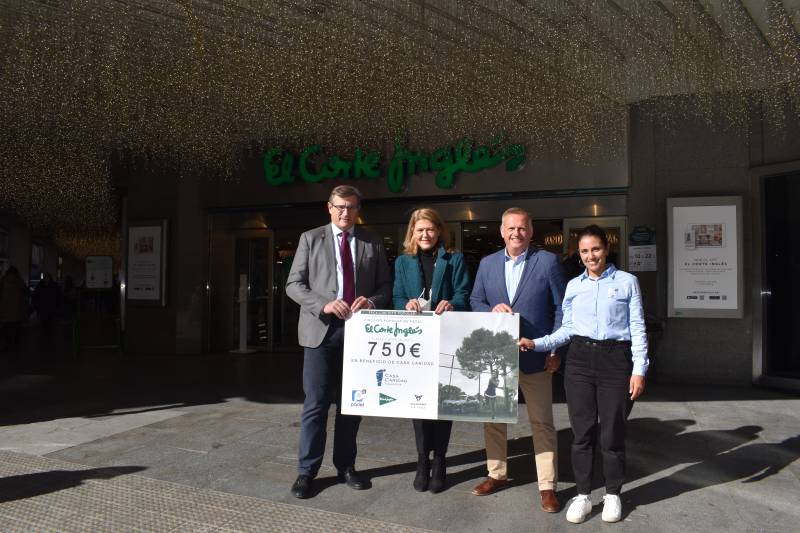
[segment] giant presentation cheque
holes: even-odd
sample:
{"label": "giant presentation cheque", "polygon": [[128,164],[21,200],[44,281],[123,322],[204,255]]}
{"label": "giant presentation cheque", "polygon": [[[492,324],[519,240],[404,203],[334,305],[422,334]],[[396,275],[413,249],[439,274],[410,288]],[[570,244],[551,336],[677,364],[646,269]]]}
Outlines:
{"label": "giant presentation cheque", "polygon": [[345,332],[341,407],[344,414],[409,418],[517,422],[517,407],[519,314],[448,312],[442,314],[376,310],[358,312],[346,321]]}

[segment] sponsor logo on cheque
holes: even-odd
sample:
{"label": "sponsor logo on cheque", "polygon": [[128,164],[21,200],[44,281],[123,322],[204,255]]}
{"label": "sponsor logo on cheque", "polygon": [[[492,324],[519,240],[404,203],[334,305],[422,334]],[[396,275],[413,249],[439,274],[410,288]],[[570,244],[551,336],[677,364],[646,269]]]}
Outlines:
{"label": "sponsor logo on cheque", "polygon": [[380,393],[379,398],[379,404],[382,405],[396,401],[396,398],[390,396],[382,393]]}
{"label": "sponsor logo on cheque", "polygon": [[367,391],[364,389],[354,389],[351,393],[351,407],[363,407]]}

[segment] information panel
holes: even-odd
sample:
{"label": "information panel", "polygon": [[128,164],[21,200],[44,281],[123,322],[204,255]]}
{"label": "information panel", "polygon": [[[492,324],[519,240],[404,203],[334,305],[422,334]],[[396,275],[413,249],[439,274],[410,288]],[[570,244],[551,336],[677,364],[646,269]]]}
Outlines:
{"label": "information panel", "polygon": [[346,414],[408,418],[489,421],[516,423],[517,415],[519,314],[451,312],[442,314],[376,310],[358,312],[346,322],[345,331],[341,410]]}
{"label": "information panel", "polygon": [[131,301],[146,301],[157,302],[164,306],[165,300],[165,236],[166,222],[162,222],[157,225],[130,225],[128,233],[127,292],[127,299]]}
{"label": "information panel", "polygon": [[741,197],[724,197],[702,198],[668,198],[669,219],[670,271],[669,316],[736,318],[742,315],[741,230]]}

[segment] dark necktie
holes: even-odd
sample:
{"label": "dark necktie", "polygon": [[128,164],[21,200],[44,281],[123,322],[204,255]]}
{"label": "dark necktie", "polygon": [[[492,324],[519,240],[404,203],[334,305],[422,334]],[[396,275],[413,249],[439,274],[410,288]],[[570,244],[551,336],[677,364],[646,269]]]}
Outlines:
{"label": "dark necktie", "polygon": [[352,304],[355,299],[355,287],[353,263],[350,245],[348,241],[348,232],[344,231],[341,235],[340,254],[342,264],[343,286],[342,298],[347,304]]}

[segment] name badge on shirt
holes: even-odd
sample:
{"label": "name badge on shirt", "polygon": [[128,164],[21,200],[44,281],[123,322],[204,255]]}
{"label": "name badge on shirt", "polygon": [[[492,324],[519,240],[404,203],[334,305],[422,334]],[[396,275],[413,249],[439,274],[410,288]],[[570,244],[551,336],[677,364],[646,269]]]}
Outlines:
{"label": "name badge on shirt", "polygon": [[616,287],[608,287],[608,297],[611,298],[617,298],[618,292],[618,288]]}

